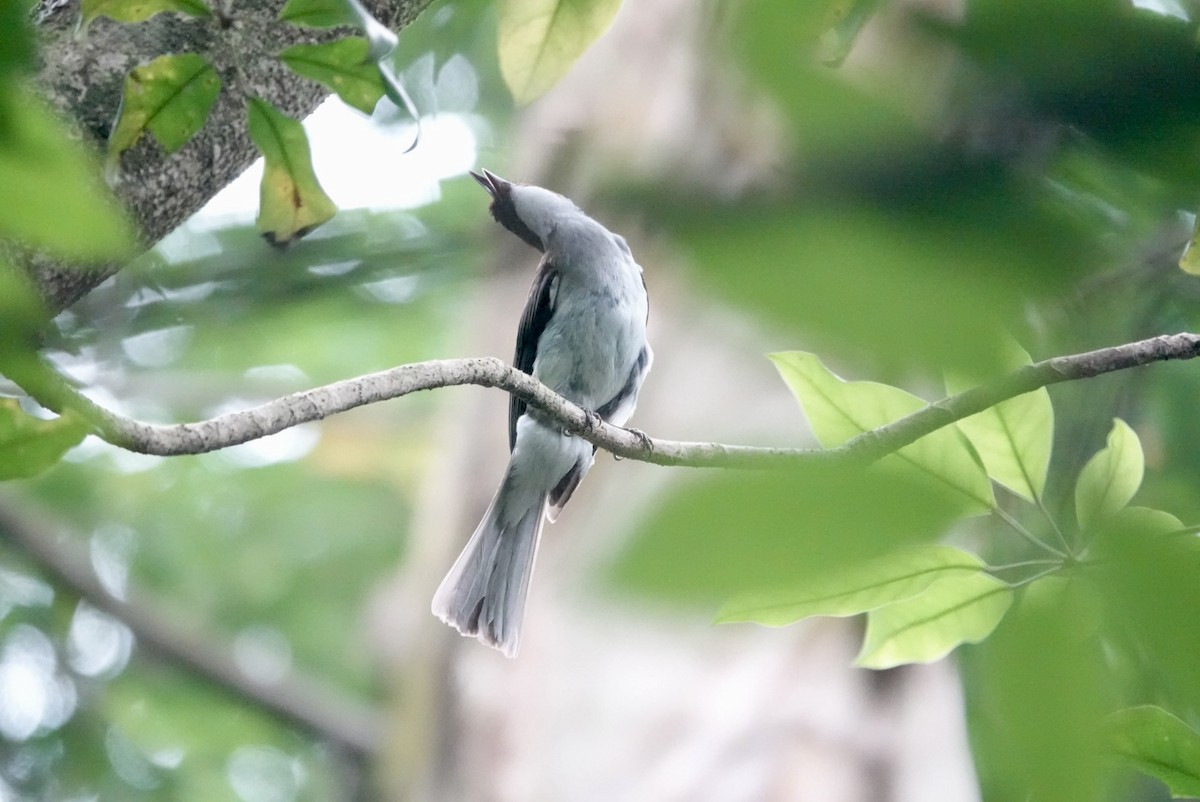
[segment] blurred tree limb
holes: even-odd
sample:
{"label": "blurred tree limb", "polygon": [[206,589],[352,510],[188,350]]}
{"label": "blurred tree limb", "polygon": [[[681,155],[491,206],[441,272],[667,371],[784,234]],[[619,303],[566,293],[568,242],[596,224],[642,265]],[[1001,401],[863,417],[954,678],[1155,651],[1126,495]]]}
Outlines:
{"label": "blurred tree limb", "polygon": [[384,724],[372,709],[337,692],[326,683],[293,670],[278,680],[263,681],[245,673],[233,656],[231,646],[209,635],[199,633],[159,612],[167,606],[132,589],[121,598],[112,594],[97,577],[86,551],[75,539],[61,536],[56,526],[16,504],[11,497],[0,498],[0,537],[20,549],[52,577],[54,581],[127,625],[142,647],[298,727],[359,757],[369,755],[380,746]]}
{"label": "blurred tree limb", "polygon": [[[150,137],[144,137],[121,157],[116,194],[133,219],[143,246],[149,247],[183,222],[250,165],[257,154],[248,134],[243,95],[256,95],[269,101],[287,115],[300,119],[311,113],[330,91],[292,73],[273,55],[292,44],[328,41],[342,34],[345,28],[321,31],[279,21],[278,0],[244,0],[212,4],[221,10],[211,17],[195,18],[164,13],[132,25],[101,18],[93,20],[83,36],[77,31],[82,0],[39,0],[32,13],[40,48],[35,84],[56,111],[74,125],[84,142],[102,151],[116,118],[126,74],[133,68],[167,52],[201,54],[214,65],[224,84],[237,92],[221,92],[202,130],[178,152],[169,155]],[[52,314],[61,311],[121,268],[121,264],[68,264],[40,253],[23,252],[19,261]],[[389,29],[399,30],[413,20],[432,0],[365,0],[365,7]]]}
{"label": "blurred tree limb", "polygon": [[936,430],[1011,398],[1052,384],[1088,378],[1166,360],[1192,359],[1200,355],[1200,334],[1178,333],[1038,362],[971,389],[933,403],[912,414],[861,435],[834,449],[814,449],[746,446],[651,439],[640,432],[612,426],[551,391],[533,377],[490,357],[431,361],[409,364],[285,396],[251,409],[230,413],[196,423],[157,425],[130,419],[96,405],[41,362],[33,362],[24,376],[13,376],[37,401],[57,412],[72,411],[84,417],[103,440],[131,451],[160,456],[206,453],[253,440],[360,406],[396,398],[422,390],[471,384],[502,389],[525,400],[569,433],[577,435],[617,456],[667,466],[755,469],[781,468],[819,459],[842,459],[870,462],[895,451]]}

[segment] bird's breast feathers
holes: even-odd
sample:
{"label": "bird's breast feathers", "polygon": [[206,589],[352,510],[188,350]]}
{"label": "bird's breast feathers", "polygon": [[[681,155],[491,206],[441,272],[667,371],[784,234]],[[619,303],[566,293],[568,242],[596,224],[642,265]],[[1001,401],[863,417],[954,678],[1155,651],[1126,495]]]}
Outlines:
{"label": "bird's breast feathers", "polygon": [[594,409],[611,399],[624,385],[645,340],[646,305],[644,292],[618,293],[596,288],[571,288],[568,277],[563,277],[554,313],[542,335],[532,373],[547,386],[585,408]]}

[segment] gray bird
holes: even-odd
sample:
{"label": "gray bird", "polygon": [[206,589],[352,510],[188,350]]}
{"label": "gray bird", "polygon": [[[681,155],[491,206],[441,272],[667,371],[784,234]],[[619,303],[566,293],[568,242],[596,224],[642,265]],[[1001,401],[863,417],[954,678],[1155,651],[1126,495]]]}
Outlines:
{"label": "gray bird", "polygon": [[[623,426],[632,414],[653,356],[646,339],[648,304],[642,269],[634,260],[626,241],[587,215],[568,199],[543,188],[509,182],[485,170],[470,175],[491,195],[490,211],[496,221],[543,254],[518,328],[514,364],[562,396],[613,425]],[[544,519],[554,521],[594,462],[595,447],[581,438],[565,434],[561,428],[514,396],[510,398],[509,424],[510,459],[499,488],[474,533],[433,597],[432,611],[446,623],[513,658],[517,654],[525,603]]]}

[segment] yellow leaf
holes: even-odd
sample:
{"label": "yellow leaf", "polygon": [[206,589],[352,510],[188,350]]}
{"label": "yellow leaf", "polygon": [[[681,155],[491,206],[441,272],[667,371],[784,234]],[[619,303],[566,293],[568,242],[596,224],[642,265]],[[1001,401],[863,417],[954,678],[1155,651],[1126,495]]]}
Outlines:
{"label": "yellow leaf", "polygon": [[606,31],[620,6],[620,0],[500,0],[498,8],[499,61],[503,77],[517,103],[526,104],[540,96],[564,76],[591,43]]}
{"label": "yellow leaf", "polygon": [[303,236],[330,219],[337,212],[337,207],[320,186],[313,170],[307,137],[300,123],[284,115],[267,102],[257,98],[250,98],[247,105],[249,131],[252,139],[264,157],[265,163],[260,190],[260,209],[256,223],[264,237],[274,245],[284,246]]}

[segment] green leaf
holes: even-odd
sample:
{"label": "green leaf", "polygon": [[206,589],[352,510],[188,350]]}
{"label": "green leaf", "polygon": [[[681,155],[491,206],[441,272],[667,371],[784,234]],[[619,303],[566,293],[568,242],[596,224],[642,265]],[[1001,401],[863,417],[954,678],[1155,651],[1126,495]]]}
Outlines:
{"label": "green leaf", "polygon": [[161,12],[177,12],[196,17],[211,17],[213,12],[203,0],[82,0],[82,12],[81,25],[86,28],[95,18],[103,16],[124,23],[134,23],[144,21]]}
{"label": "green leaf", "polygon": [[976,647],[960,650],[959,657],[972,742],[986,799],[1034,802],[1093,802],[1110,797],[1101,790],[1104,777],[1099,723],[1114,694],[1112,665],[1107,647],[1091,630],[1101,598],[1090,581],[1068,574],[1066,581],[1038,580],[1027,587],[992,635]]}
{"label": "green leaf", "polygon": [[50,322],[51,316],[46,309],[42,299],[28,278],[5,260],[0,258],[0,353],[0,373],[10,380],[25,387],[25,377],[33,375],[32,369],[38,365],[38,351],[43,340],[41,333]]}
{"label": "green leaf", "polygon": [[407,153],[416,146],[419,134],[420,114],[408,93],[394,72],[393,65],[393,57],[399,42],[397,35],[373,16],[360,0],[344,0],[352,19],[352,23],[365,34],[368,44],[368,57],[378,63],[378,74],[382,81],[384,92],[393,103],[407,112],[418,125],[418,131],[411,143],[403,152]]}
{"label": "green leaf", "polygon": [[30,416],[21,410],[19,402],[12,398],[0,398],[0,480],[31,477],[44,471],[56,464],[65,452],[80,442],[88,432],[88,427],[83,421],[70,413],[50,420],[43,420]]}
{"label": "green leaf", "polygon": [[1076,514],[1080,527],[1087,530],[1120,511],[1133,497],[1142,482],[1144,471],[1144,457],[1138,437],[1124,421],[1114,418],[1114,425],[1108,436],[1106,447],[1092,457],[1080,472],[1075,489]]}
{"label": "green leaf", "polygon": [[7,79],[11,73],[24,73],[33,66],[36,56],[36,45],[29,21],[30,0],[10,0],[0,4],[0,31],[6,32],[0,39],[0,80]]}
{"label": "green leaf", "polygon": [[346,103],[367,114],[371,114],[385,89],[379,66],[370,56],[368,40],[360,37],[348,37],[337,41],[317,45],[299,44],[288,48],[279,55],[280,60],[295,73],[318,82],[335,92]]}
{"label": "green leaf", "polygon": [[[835,447],[858,435],[887,424],[927,406],[925,401],[897,388],[873,382],[846,382],[827,369],[814,354],[796,351],[769,355],[781,375],[799,401],[818,440],[825,447]],[[969,513],[985,513],[994,506],[993,490],[984,469],[976,460],[960,431],[953,427],[945,427],[929,434],[883,460],[902,462],[958,497]]]}
{"label": "green leaf", "polygon": [[1095,568],[1088,576],[1096,582],[1108,625],[1105,639],[1111,662],[1152,681],[1156,701],[1178,710],[1200,710],[1200,684],[1196,680],[1196,666],[1200,664],[1200,638],[1196,637],[1196,611],[1200,609],[1200,536],[1180,526],[1177,518],[1161,511],[1128,506],[1104,521],[1094,531],[1091,554]]}
{"label": "green leaf", "polygon": [[941,578],[951,575],[981,573],[982,562],[972,554],[949,547],[931,544],[902,550],[862,564],[852,566],[834,575],[772,591],[762,591],[742,594],[725,603],[718,614],[718,622],[752,621],[771,626],[783,626],[810,616],[848,616],[870,611],[889,604],[916,596]]}
{"label": "green leaf", "polygon": [[946,574],[918,595],[869,612],[867,630],[862,648],[855,662],[858,666],[881,669],[909,663],[927,663],[940,659],[962,643],[977,643],[987,637],[1001,621],[1012,601],[1012,590],[1002,582],[982,572]]}
{"label": "green leaf", "polygon": [[289,0],[280,13],[280,19],[295,25],[307,25],[313,28],[331,28],[336,25],[353,25],[365,34],[370,46],[371,60],[378,61],[384,59],[396,48],[397,40],[396,34],[372,15],[359,0]]}
{"label": "green leaf", "polygon": [[324,28],[352,24],[354,19],[343,0],[288,0],[279,15],[280,19],[293,24],[311,27]]}
{"label": "green leaf", "polygon": [[716,471],[698,475],[659,500],[613,568],[616,580],[637,592],[706,603],[720,603],[731,596],[788,586],[802,586],[904,547],[934,541],[960,514],[960,505],[940,494],[927,492],[926,483],[909,471],[891,470],[882,465],[864,472],[859,465],[820,463],[786,470],[762,472]]}
{"label": "green leaf", "polygon": [[1107,528],[1117,531],[1134,532],[1144,536],[1173,534],[1181,531],[1186,527],[1178,517],[1162,510],[1138,506],[1129,506],[1120,510],[1107,521]]}
{"label": "green leaf", "polygon": [[1162,708],[1148,705],[1119,710],[1109,715],[1104,721],[1109,751],[1136,770],[1160,780],[1167,786],[1173,798],[1200,798],[1200,734],[1182,720]]}
{"label": "green leaf", "polygon": [[248,125],[251,138],[265,158],[265,164],[260,190],[260,209],[256,223],[263,236],[274,245],[285,245],[303,236],[331,218],[336,212],[336,206],[322,189],[313,171],[307,137],[300,123],[284,115],[269,103],[258,98],[250,98],[247,103]]}
{"label": "green leaf", "polygon": [[[1039,499],[1044,490],[1052,448],[1054,423],[1053,409],[1047,389],[1040,389],[1004,401],[982,412],[959,421],[958,426],[974,446],[991,478],[1029,501]],[[1027,354],[1017,346],[1017,358],[1008,367],[1015,368],[1031,363]],[[948,391],[954,394],[968,388],[962,381],[947,379]]]}
{"label": "green leaf", "polygon": [[1200,275],[1200,247],[1197,246],[1200,241],[1200,217],[1198,217],[1196,223],[1193,224],[1193,234],[1179,261],[1180,268],[1185,272],[1194,275]]}
{"label": "green leaf", "polygon": [[109,138],[108,147],[110,166],[126,150],[134,145],[144,131],[149,130],[168,153],[173,153],[187,143],[203,125],[220,90],[220,79],[209,63],[198,54],[186,53],[159,57],[144,65],[134,68],[127,76],[117,122]]}
{"label": "green leaf", "polygon": [[620,6],[620,0],[498,0],[499,61],[503,77],[518,104],[526,104],[543,94],[565,75],[590,44],[607,30]]}
{"label": "green leaf", "polygon": [[21,90],[0,93],[0,115],[4,130],[0,143],[0,184],[7,198],[20,201],[0,203],[0,237],[10,237],[68,259],[91,260],[119,259],[129,255],[133,239],[131,226],[99,177],[100,171],[86,150],[68,136],[66,129],[33,95]]}

